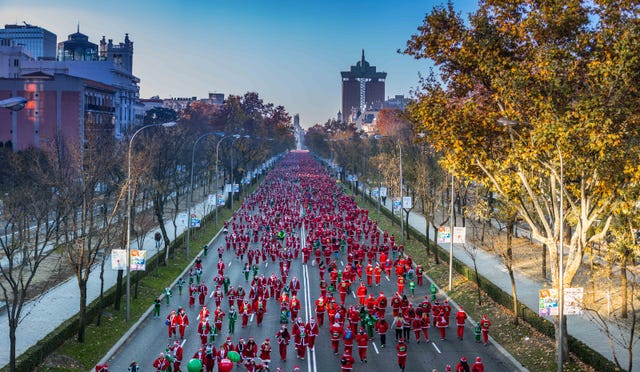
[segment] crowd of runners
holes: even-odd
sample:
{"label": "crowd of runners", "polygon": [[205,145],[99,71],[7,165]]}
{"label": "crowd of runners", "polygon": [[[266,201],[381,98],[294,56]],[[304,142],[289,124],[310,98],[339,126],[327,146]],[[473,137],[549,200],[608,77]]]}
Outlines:
{"label": "crowd of runners", "polygon": [[[177,307],[164,316],[160,297],[154,302],[154,317],[164,319],[168,341],[166,349],[160,350],[152,366],[157,371],[181,371],[196,358],[203,371],[229,371],[235,364],[250,372],[267,371],[273,357],[284,361],[294,359],[283,372],[300,371],[299,362],[320,342],[328,342],[343,371],[365,370],[371,341],[378,340],[383,352],[395,358],[400,371],[485,371],[480,356],[469,360],[464,356],[444,366],[406,366],[407,354],[426,350],[422,347],[436,337],[443,340],[453,337],[463,341],[467,315],[461,307],[454,311],[446,298],[438,298],[436,287],[425,282],[422,266],[415,263],[393,236],[381,231],[366,210],[360,209],[353,198],[345,194],[341,184],[331,177],[310,154],[302,152],[290,152],[270,171],[257,191],[246,197],[240,208],[224,226],[225,244],[215,247],[205,247],[186,277],[179,280],[175,289],[167,288],[164,299],[168,305],[172,296],[188,296],[188,309]],[[313,314],[307,314],[305,322],[301,314],[301,280],[290,274],[291,262],[298,259],[317,272],[320,297],[312,301]],[[262,339],[235,337],[237,327],[261,327],[266,313],[278,312],[279,330],[270,337]],[[231,252],[241,264],[243,275],[240,280],[230,280],[223,258],[224,252]],[[487,344],[491,323],[486,314],[474,329],[475,342]],[[199,337],[200,347],[195,350],[183,350],[185,334],[190,328]],[[381,290],[381,278],[395,283],[393,294]],[[216,260],[215,272],[203,272],[203,260]],[[415,297],[415,288],[425,286],[431,295]],[[264,263],[275,270],[265,272]],[[136,371],[140,367],[132,363],[130,370]],[[188,317],[197,311],[195,320]]]}

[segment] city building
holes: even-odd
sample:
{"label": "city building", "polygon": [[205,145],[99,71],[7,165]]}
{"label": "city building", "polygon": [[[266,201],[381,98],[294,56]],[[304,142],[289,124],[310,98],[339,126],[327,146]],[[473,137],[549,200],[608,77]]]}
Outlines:
{"label": "city building", "polygon": [[94,61],[98,59],[98,45],[90,42],[87,35],[80,33],[80,29],[78,25],[77,32],[68,35],[68,40],[58,43],[58,49],[57,58],[61,61]]}
{"label": "city building", "polygon": [[4,29],[0,29],[0,46],[23,46],[25,53],[35,60],[56,60],[56,52],[57,36],[53,33],[41,27],[30,25],[25,22],[24,25],[11,25],[7,24]]}
{"label": "city building", "polygon": [[349,122],[355,122],[358,116],[363,112],[367,110],[381,108],[385,98],[385,86],[386,72],[376,72],[376,66],[371,66],[365,59],[365,53],[363,48],[361,59],[355,65],[350,67],[350,71],[341,71],[342,83],[342,107],[341,111],[344,121]]}
{"label": "city building", "polygon": [[395,95],[394,97],[390,98],[387,99],[383,104],[383,108],[393,109],[397,109],[403,111],[404,111],[410,100],[409,99],[404,97],[404,95]]}
{"label": "city building", "polygon": [[[62,74],[95,81],[112,87],[115,91],[115,127],[114,134],[116,138],[124,138],[127,131],[136,126],[141,124],[140,117],[136,112],[137,102],[139,95],[139,86],[140,80],[132,74],[133,64],[133,45],[126,33],[124,42],[116,45],[111,38],[107,42],[103,36],[98,49],[98,60],[67,60],[49,61],[21,60],[20,76],[36,73],[43,73],[49,75]],[[11,77],[6,75],[0,75],[0,77]]]}
{"label": "city building", "polygon": [[0,100],[12,97],[23,97],[29,100],[25,108],[20,111],[0,110],[0,146],[9,147],[16,151],[32,147],[75,148],[84,143],[92,136],[114,136],[117,90],[111,86],[97,81],[65,74],[49,74],[40,71],[22,75],[18,78],[0,78]]}

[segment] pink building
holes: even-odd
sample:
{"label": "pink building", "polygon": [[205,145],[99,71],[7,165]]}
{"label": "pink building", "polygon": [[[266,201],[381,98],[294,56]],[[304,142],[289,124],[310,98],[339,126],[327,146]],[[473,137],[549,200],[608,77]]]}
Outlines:
{"label": "pink building", "polygon": [[115,92],[113,87],[99,82],[63,74],[50,75],[42,72],[29,73],[18,78],[8,79],[0,78],[0,100],[17,96],[25,97],[29,100],[24,109],[16,112],[9,110],[0,110],[0,146],[12,148],[17,151],[33,147],[39,148],[64,144],[71,146],[85,142],[91,134],[114,136]]}

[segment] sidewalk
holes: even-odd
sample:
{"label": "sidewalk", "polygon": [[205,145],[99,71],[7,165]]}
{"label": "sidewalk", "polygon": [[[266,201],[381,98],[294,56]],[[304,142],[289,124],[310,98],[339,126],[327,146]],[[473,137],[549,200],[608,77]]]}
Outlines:
{"label": "sidewalk", "polygon": [[[582,315],[573,315],[567,316],[567,332],[603,356],[612,361],[614,360],[613,353],[606,333],[602,326],[591,320],[586,313]],[[479,248],[477,248],[476,259],[479,273],[507,293],[511,294],[511,285],[507,271],[500,258]],[[519,301],[538,314],[539,298],[539,289],[544,288],[544,283],[537,281],[516,273],[516,286]],[[473,260],[460,244],[453,244],[453,256],[469,267],[473,267]],[[409,225],[420,232],[424,232],[426,228],[426,221],[424,216],[412,211],[409,215]],[[630,359],[624,345],[615,342],[616,355],[622,367],[626,367]],[[634,338],[633,354],[634,362],[640,361],[640,338],[637,334]],[[612,335],[617,338],[620,331],[611,322],[609,325]],[[391,198],[387,198],[387,202],[381,206],[387,209],[391,210]],[[430,236],[435,237],[435,231],[430,226]],[[623,337],[629,340],[629,331],[627,330]],[[552,317],[548,317],[548,321],[552,321]],[[444,248],[448,251],[449,245]],[[360,193],[355,197],[360,198]]]}
{"label": "sidewalk", "polygon": [[[50,289],[38,299],[25,303],[22,313],[22,318],[16,332],[16,355],[19,356],[56,329],[61,324],[76,315],[79,311],[79,290],[76,278],[73,276],[65,281]],[[99,264],[95,264],[87,284],[87,305],[95,300],[100,295],[100,271]],[[6,346],[0,349],[0,368],[6,367],[9,362],[9,350],[8,339],[9,329],[7,316],[2,315],[0,322],[0,334],[7,335]],[[107,256],[104,274],[104,291],[108,290],[116,284],[117,271],[111,269],[109,256]],[[157,228],[148,233],[144,239],[142,249],[147,250],[148,258],[153,257],[156,253],[155,241],[152,236],[161,229]],[[169,218],[165,223],[166,232],[171,241],[175,240],[173,223]],[[192,212],[202,215],[206,203],[202,202],[192,206]],[[186,228],[186,224],[182,225],[178,221],[177,232],[178,237]],[[136,241],[132,239],[132,249],[138,249]]]}

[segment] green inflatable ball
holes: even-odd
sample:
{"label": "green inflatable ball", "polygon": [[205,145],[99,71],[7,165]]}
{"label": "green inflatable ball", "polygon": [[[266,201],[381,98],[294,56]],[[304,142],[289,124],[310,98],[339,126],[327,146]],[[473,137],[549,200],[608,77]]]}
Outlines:
{"label": "green inflatable ball", "polygon": [[195,359],[195,358],[188,361],[187,368],[188,372],[200,372],[202,368],[202,361],[199,359]]}
{"label": "green inflatable ball", "polygon": [[239,353],[235,351],[229,351],[227,354],[227,358],[232,361],[237,363],[241,361],[241,357]]}

